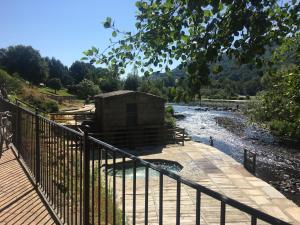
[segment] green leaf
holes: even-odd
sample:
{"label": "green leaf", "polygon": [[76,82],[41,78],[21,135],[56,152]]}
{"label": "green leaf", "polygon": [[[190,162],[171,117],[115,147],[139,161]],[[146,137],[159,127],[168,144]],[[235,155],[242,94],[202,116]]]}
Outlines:
{"label": "green leaf", "polygon": [[107,17],[105,21],[104,20],[103,24],[105,28],[110,28],[111,26],[112,21],[111,17]]}
{"label": "green leaf", "polygon": [[112,34],[113,37],[116,37],[117,36],[117,32],[115,31],[113,31]]}

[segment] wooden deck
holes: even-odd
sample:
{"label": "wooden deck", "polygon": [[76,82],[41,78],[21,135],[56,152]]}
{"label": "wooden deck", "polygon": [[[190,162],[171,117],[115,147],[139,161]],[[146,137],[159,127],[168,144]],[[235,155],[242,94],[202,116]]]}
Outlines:
{"label": "wooden deck", "polygon": [[21,166],[16,157],[11,149],[4,152],[0,161],[0,224],[55,224],[54,220],[52,219],[51,215],[45,206],[37,193],[35,188],[32,184],[24,171]]}

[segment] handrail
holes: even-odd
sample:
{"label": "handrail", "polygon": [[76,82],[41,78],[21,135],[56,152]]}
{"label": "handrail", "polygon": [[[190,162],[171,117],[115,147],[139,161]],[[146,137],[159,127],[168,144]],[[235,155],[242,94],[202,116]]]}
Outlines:
{"label": "handrail", "polygon": [[[28,166],[30,171],[35,178],[37,183],[48,197],[49,205],[55,206],[54,210],[58,213],[65,224],[78,224],[71,221],[78,219],[76,212],[79,216],[79,220],[86,224],[95,224],[94,208],[89,209],[90,203],[93,207],[96,199],[94,195],[96,186],[98,193],[101,186],[101,182],[104,178],[105,199],[105,203],[102,207],[106,207],[105,214],[105,224],[109,224],[108,219],[108,197],[112,197],[113,206],[112,206],[114,221],[116,216],[116,176],[115,171],[116,157],[122,156],[123,164],[122,187],[124,200],[122,200],[122,222],[126,223],[125,212],[125,176],[124,163],[127,157],[133,164],[133,204],[132,218],[135,222],[136,212],[136,166],[139,164],[145,167],[146,178],[145,189],[145,206],[148,202],[149,168],[159,172],[159,219],[161,225],[163,220],[163,176],[167,177],[177,181],[177,190],[176,205],[178,208],[178,195],[180,208],[180,185],[183,184],[196,191],[196,224],[200,223],[200,194],[203,193],[221,202],[220,224],[225,224],[226,214],[225,206],[228,205],[250,215],[252,225],[256,224],[258,219],[276,225],[287,225],[290,224],[252,207],[224,195],[183,177],[144,160],[124,150],[120,149],[89,135],[87,132],[83,133],[74,130],[57,123],[12,103],[0,100],[0,104],[4,103],[9,109],[14,111],[16,127],[21,129],[26,128],[25,133],[20,133],[20,129],[16,129],[16,139],[14,143],[18,148],[18,152]],[[110,158],[113,166],[112,189],[110,193],[110,186],[108,176],[108,168],[106,165],[102,173],[99,162],[108,165],[108,155]],[[29,113],[30,119],[19,120],[22,118],[22,113]],[[176,225],[180,218],[180,210],[176,209]],[[98,160],[98,173],[95,172],[95,161]],[[71,209],[76,211],[74,215],[70,213]],[[94,181],[97,180],[99,187]],[[74,193],[75,191],[75,196],[69,196]],[[145,217],[145,224],[148,217]],[[96,159],[97,154],[100,158]],[[74,187],[74,180],[71,179],[76,179]]]}
{"label": "handrail", "polygon": [[150,168],[159,172],[165,175],[170,178],[171,178],[199,191],[205,193],[205,194],[223,202],[233,207],[238,209],[251,215],[254,214],[257,218],[273,224],[291,225],[290,224],[261,211],[258,210],[238,201],[205,187],[195,182],[182,177],[177,174],[170,171],[164,169],[158,166],[144,160],[125,151],[111,145],[107,143],[101,141],[93,137],[89,136],[90,140],[102,146],[122,155],[126,156],[132,160],[136,161],[146,167]]}

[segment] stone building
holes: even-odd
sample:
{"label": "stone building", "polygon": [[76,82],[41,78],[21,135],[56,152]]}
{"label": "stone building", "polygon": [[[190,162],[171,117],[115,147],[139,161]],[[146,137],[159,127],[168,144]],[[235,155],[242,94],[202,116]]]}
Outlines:
{"label": "stone building", "polygon": [[124,90],[100,94],[95,97],[95,108],[96,106],[94,129],[99,135],[103,139],[113,144],[121,146],[121,142],[126,142],[126,145],[136,145],[145,144],[145,140],[151,141],[157,141],[159,137],[159,130],[164,127],[164,120],[165,100],[162,98],[151,94],[140,92]]}

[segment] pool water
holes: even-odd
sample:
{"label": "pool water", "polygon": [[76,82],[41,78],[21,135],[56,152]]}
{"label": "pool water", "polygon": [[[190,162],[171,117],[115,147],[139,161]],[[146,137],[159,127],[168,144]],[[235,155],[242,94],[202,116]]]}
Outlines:
{"label": "pool water", "polygon": [[[179,173],[182,169],[183,167],[178,162],[166,160],[156,159],[152,159],[148,160],[145,160],[161,168],[174,173]],[[129,178],[133,178],[133,163],[131,162],[126,162],[125,165],[125,176]],[[136,170],[136,176],[137,178],[141,178],[145,177],[145,167],[142,165],[137,165]],[[116,163],[115,168],[115,173],[117,177],[122,177],[123,171],[123,164],[121,163]],[[150,168],[149,169],[149,176],[159,176],[159,172]],[[108,168],[108,173],[111,177],[113,174],[113,169],[111,165],[109,165]]]}

